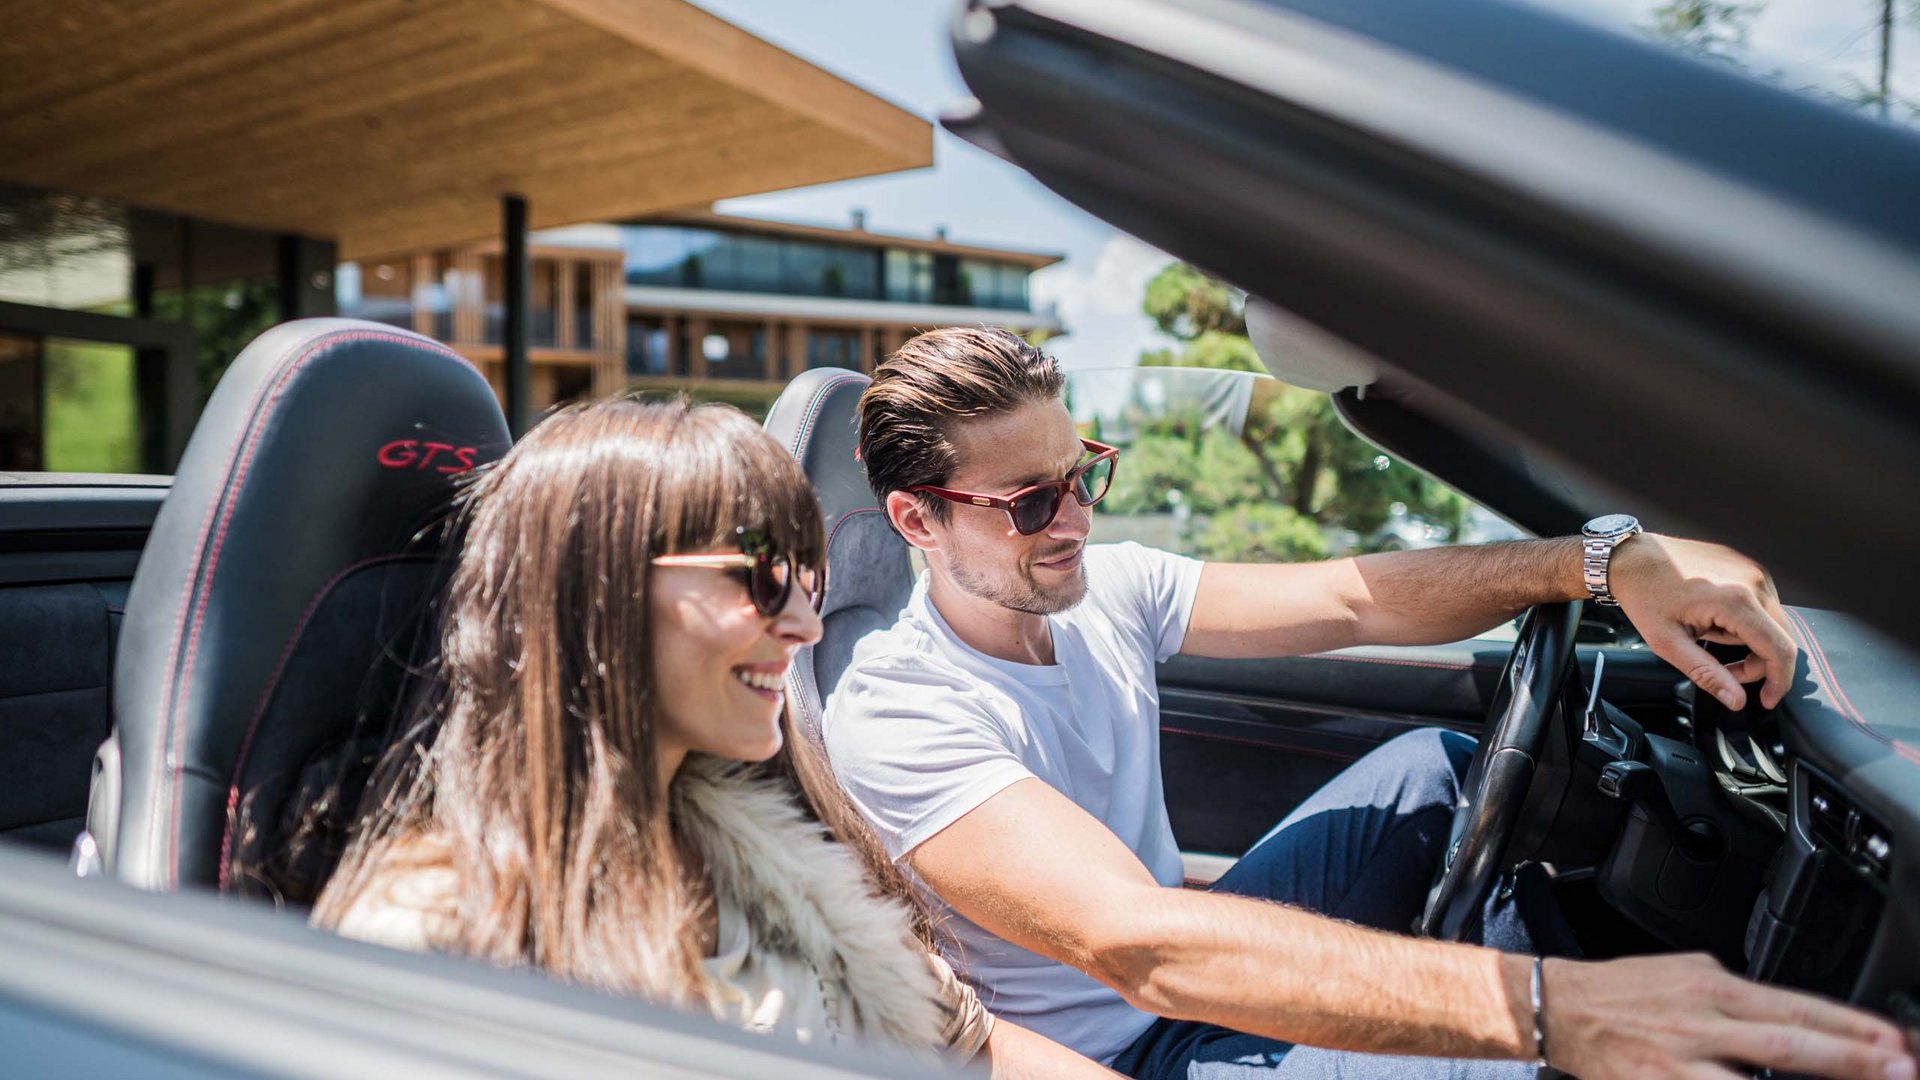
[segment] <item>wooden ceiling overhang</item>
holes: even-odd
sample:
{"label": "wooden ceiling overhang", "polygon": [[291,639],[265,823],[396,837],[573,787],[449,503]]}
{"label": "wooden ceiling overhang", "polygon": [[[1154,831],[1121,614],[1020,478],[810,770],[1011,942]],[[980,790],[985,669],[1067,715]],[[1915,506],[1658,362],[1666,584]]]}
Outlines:
{"label": "wooden ceiling overhang", "polygon": [[0,180],[102,196],[217,221],[337,240],[342,258],[363,258],[498,235],[503,194],[526,196],[533,228],[621,218],[723,198],[931,165],[932,137],[928,122],[680,0],[0,0]]}

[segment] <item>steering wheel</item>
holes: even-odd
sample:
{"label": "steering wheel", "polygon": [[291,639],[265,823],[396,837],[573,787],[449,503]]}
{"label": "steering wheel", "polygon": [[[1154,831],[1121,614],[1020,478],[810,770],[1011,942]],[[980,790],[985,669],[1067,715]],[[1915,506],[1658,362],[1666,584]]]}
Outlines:
{"label": "steering wheel", "polygon": [[1581,605],[1576,602],[1537,605],[1525,615],[1517,639],[1500,676],[1488,718],[1455,807],[1447,853],[1437,870],[1415,931],[1423,936],[1457,942],[1473,928],[1504,865],[1507,848],[1519,826],[1562,686],[1572,663]]}

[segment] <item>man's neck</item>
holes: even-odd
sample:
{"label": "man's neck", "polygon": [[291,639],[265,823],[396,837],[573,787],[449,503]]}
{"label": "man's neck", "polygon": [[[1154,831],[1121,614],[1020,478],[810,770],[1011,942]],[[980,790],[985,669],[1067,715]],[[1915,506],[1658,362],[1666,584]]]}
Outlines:
{"label": "man's neck", "polygon": [[962,642],[988,656],[1008,662],[1035,665],[1051,665],[1055,660],[1050,626],[1046,616],[1017,611],[966,592],[937,568],[930,571],[929,599],[947,625]]}

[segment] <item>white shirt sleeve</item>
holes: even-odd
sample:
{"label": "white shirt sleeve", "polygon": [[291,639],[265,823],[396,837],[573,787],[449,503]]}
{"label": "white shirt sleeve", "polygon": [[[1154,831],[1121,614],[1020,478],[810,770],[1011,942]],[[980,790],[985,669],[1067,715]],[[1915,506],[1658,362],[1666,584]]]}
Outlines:
{"label": "white shirt sleeve", "polygon": [[1191,617],[1203,562],[1131,541],[1095,547],[1100,559],[1089,561],[1090,587],[1098,595],[1111,596],[1113,605],[1132,614],[1146,630],[1158,661],[1163,661],[1179,652]]}
{"label": "white shirt sleeve", "polygon": [[873,826],[890,857],[897,860],[1011,784],[1033,775],[1015,752],[1008,727],[995,717],[988,697],[971,678],[939,661],[916,655],[890,655],[851,667],[839,685],[823,736],[836,777],[857,808]]}

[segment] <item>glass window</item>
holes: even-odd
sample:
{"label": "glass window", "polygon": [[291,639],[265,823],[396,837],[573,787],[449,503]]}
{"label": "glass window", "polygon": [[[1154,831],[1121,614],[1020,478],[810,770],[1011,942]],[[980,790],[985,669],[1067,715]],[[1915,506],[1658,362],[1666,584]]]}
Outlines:
{"label": "glass window", "polygon": [[1500,517],[1348,429],[1328,395],[1268,378],[1245,332],[1243,298],[1184,266],[1164,270],[1182,290],[1156,295],[1156,304],[1204,314],[1197,327],[1176,328],[1170,348],[1141,356],[1139,367],[1072,372],[1067,389],[1068,406],[1084,436],[1122,448],[1111,493],[1095,509],[1094,541],[1132,540],[1205,559],[1224,561],[1309,561],[1337,555],[1508,539],[1525,535]]}
{"label": "glass window", "polygon": [[0,469],[67,472],[133,473],[142,471],[141,421],[134,349],[129,345],[39,337],[31,334],[0,332]]}
{"label": "glass window", "polygon": [[999,296],[998,265],[981,260],[961,259],[958,265],[958,280],[957,303],[973,306],[997,307],[1002,306],[998,301]]}
{"label": "glass window", "polygon": [[867,299],[876,299],[880,297],[879,280],[879,257],[874,249],[843,245],[837,248],[834,266],[840,291],[828,294]]}
{"label": "glass window", "polygon": [[885,283],[885,299],[896,302],[911,302],[914,298],[912,294],[912,253],[898,249],[887,249],[884,254],[883,276]]}
{"label": "glass window", "polygon": [[1030,301],[1028,291],[1029,271],[1025,267],[1013,264],[1001,264],[996,272],[998,302],[993,306],[1022,311],[1030,310]]}
{"label": "glass window", "polygon": [[133,256],[127,207],[111,200],[0,184],[0,300],[37,306],[118,314],[130,314]]}
{"label": "glass window", "polygon": [[132,473],[141,471],[140,423],[133,348],[126,345],[47,339],[44,351],[44,470],[66,472]]}
{"label": "glass window", "polygon": [[[0,184],[0,301],[109,316],[135,315],[192,329],[198,352],[176,360],[194,366],[201,403],[241,349],[280,318],[281,245],[271,233],[132,206],[106,199]],[[10,396],[6,409],[33,411],[31,423],[0,420],[6,456],[20,461],[19,439],[29,439],[38,467],[80,471],[166,469],[158,443],[142,446],[142,425],[158,430],[158,404],[140,397],[132,349],[128,346],[40,339],[33,331],[37,317],[27,314],[24,325],[10,327],[34,342],[31,362],[22,359],[19,345],[7,346],[8,380],[19,381],[21,370],[31,370],[35,390]],[[355,267],[339,287],[357,302],[391,297],[404,315],[409,307],[403,263],[380,274],[378,266]]]}
{"label": "glass window", "polygon": [[807,347],[807,364],[808,368],[831,367],[860,369],[858,331],[815,329],[809,333]]}
{"label": "glass window", "polygon": [[668,337],[663,323],[658,318],[640,317],[629,320],[626,338],[627,342],[626,368],[629,374],[654,376],[667,374],[667,353]]}
{"label": "glass window", "polygon": [[897,249],[888,249],[885,256],[886,298],[898,302],[927,303],[933,300],[933,256],[928,252]]}
{"label": "glass window", "polygon": [[634,284],[664,286],[676,286],[682,284],[680,276],[687,252],[685,231],[674,226],[630,225],[622,229],[626,280]]}
{"label": "glass window", "polygon": [[767,366],[764,348],[764,324],[725,323],[712,326],[702,339],[699,346],[707,362],[707,377],[717,379],[740,379],[757,380],[766,378]]}
{"label": "glass window", "polygon": [[833,261],[831,252],[822,245],[799,242],[789,242],[782,245],[783,273],[781,292],[799,295],[821,295]]}

